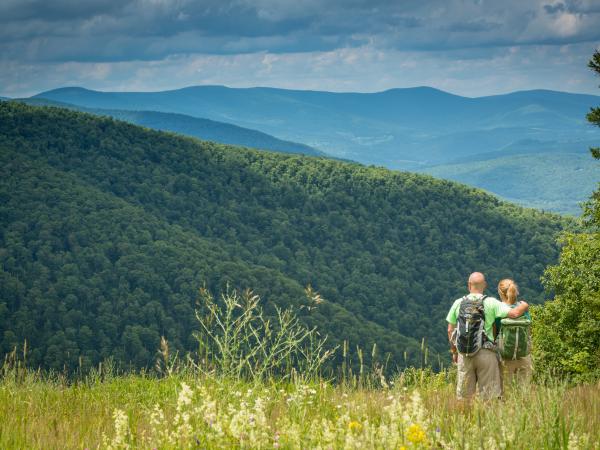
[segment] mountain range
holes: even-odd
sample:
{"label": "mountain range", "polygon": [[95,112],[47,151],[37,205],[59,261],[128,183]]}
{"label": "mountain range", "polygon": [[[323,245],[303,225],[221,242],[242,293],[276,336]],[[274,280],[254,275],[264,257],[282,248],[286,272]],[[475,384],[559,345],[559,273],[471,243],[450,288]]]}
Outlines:
{"label": "mountain range", "polygon": [[[225,122],[262,131],[281,139],[302,143],[332,156],[390,168],[426,172],[480,187],[524,205],[573,214],[579,211],[578,203],[588,197],[595,187],[595,167],[585,163],[588,147],[596,145],[600,139],[600,131],[585,123],[585,115],[591,106],[600,104],[598,96],[538,90],[475,98],[462,97],[427,87],[390,90],[376,93],[341,93],[260,88],[236,89],[219,86],[198,86],[171,91],[157,92],[99,92],[76,87],[58,89],[41,93],[37,97],[90,108],[155,111],[181,114]],[[487,177],[471,172],[481,166],[481,161],[487,161],[486,166],[489,173],[505,173],[509,175],[499,183],[488,182]],[[551,172],[535,169],[536,165],[550,153],[559,164]],[[567,186],[561,191],[562,180],[575,180],[576,189]],[[518,175],[507,171],[517,162],[523,165]],[[467,168],[464,172],[457,169],[457,164]],[[531,170],[536,172],[536,178],[527,175]],[[529,192],[522,186],[531,186]]]}
{"label": "mountain range", "polygon": [[262,132],[222,122],[179,114],[149,111],[108,110],[97,108],[89,108],[41,98],[27,98],[16,100],[36,106],[52,106],[77,110],[103,116],[109,116],[117,119],[158,130],[169,131],[199,138],[205,140],[234,145],[287,153],[296,153],[317,156],[324,156],[324,153],[306,145],[279,139]]}

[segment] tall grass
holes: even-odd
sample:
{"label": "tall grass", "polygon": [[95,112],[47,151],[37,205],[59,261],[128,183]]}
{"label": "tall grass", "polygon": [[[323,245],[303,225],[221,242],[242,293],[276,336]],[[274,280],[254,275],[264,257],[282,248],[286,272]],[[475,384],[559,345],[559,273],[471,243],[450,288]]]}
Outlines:
{"label": "tall grass", "polygon": [[[196,337],[200,345],[200,362],[194,366],[203,373],[217,373],[222,376],[238,378],[263,379],[274,376],[284,379],[295,374],[307,378],[317,377],[323,365],[333,354],[335,349],[326,349],[327,337],[321,337],[315,328],[308,328],[302,323],[291,309],[282,309],[275,305],[275,317],[270,318],[265,315],[261,306],[259,296],[248,289],[241,294],[234,290],[222,295],[218,303],[207,289],[200,289],[200,308],[196,315],[201,328]],[[309,287],[307,293],[309,302],[313,303],[321,297]]]}
{"label": "tall grass", "polygon": [[231,292],[218,303],[204,292],[205,308],[198,316],[201,325],[199,357],[183,359],[171,354],[166,340],[162,339],[155,370],[134,374],[120,373],[110,361],[89,372],[70,379],[61,374],[35,371],[24,368],[25,351],[9,355],[0,369],[0,449],[44,449],[141,448],[148,449],[209,448],[271,448],[478,449],[600,449],[600,384],[573,386],[546,377],[544,383],[507,387],[503,401],[463,403],[456,400],[454,389],[455,375],[453,368],[434,372],[428,367],[407,369],[391,378],[385,378],[386,361],[377,362],[377,347],[371,349],[371,366],[363,364],[362,350],[358,350],[358,371],[353,371],[346,342],[342,349],[343,362],[336,379],[324,379],[318,369],[330,354],[316,330],[303,327],[292,313],[278,310],[275,320],[266,319],[255,296],[248,292],[240,296]]}
{"label": "tall grass", "polygon": [[88,379],[71,384],[57,376],[44,376],[38,373],[25,373],[18,377],[6,371],[0,380],[0,449],[37,448],[41,449],[86,448],[400,448],[456,448],[515,449],[548,448],[553,449],[600,448],[600,385],[569,387],[560,383],[509,388],[503,401],[462,403],[457,401],[447,374],[436,374],[416,369],[390,380],[387,387],[373,388],[355,387],[323,381],[307,383],[272,379],[253,381],[187,372],[178,373],[162,378],[140,374]]}

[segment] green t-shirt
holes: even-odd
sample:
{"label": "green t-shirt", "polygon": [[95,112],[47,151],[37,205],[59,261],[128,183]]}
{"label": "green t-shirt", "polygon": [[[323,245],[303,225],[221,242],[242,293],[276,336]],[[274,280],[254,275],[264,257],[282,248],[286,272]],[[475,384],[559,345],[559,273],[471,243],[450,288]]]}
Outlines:
{"label": "green t-shirt", "polygon": [[[511,308],[510,306],[492,297],[486,297],[484,300],[484,311],[485,325],[484,323],[485,332],[490,341],[493,341],[493,325],[496,318],[506,318]],[[446,317],[447,322],[453,325],[457,323],[459,307],[463,297],[455,300]],[[468,297],[473,298],[480,298],[484,294],[468,294]]]}

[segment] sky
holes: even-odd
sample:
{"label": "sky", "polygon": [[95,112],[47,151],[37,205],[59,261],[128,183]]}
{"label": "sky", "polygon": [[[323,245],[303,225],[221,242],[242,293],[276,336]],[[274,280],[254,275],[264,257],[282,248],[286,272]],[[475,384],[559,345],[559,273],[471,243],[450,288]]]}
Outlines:
{"label": "sky", "polygon": [[600,0],[199,0],[0,0],[0,96],[23,97],[58,87],[77,86],[106,91],[156,91],[208,84],[236,87],[268,86],[284,88],[355,92],[374,92],[399,87],[430,86],[461,95],[473,97],[531,89],[548,89],[600,95],[599,81],[586,66],[594,50],[600,47]]}

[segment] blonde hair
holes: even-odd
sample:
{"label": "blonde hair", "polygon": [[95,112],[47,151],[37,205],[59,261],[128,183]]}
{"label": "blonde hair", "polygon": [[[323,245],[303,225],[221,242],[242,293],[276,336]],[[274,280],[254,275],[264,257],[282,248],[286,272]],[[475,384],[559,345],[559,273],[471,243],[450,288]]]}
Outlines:
{"label": "blonde hair", "polygon": [[517,300],[517,296],[519,295],[518,287],[516,283],[511,279],[506,278],[500,281],[498,285],[498,292],[503,302],[510,304],[514,304]]}

